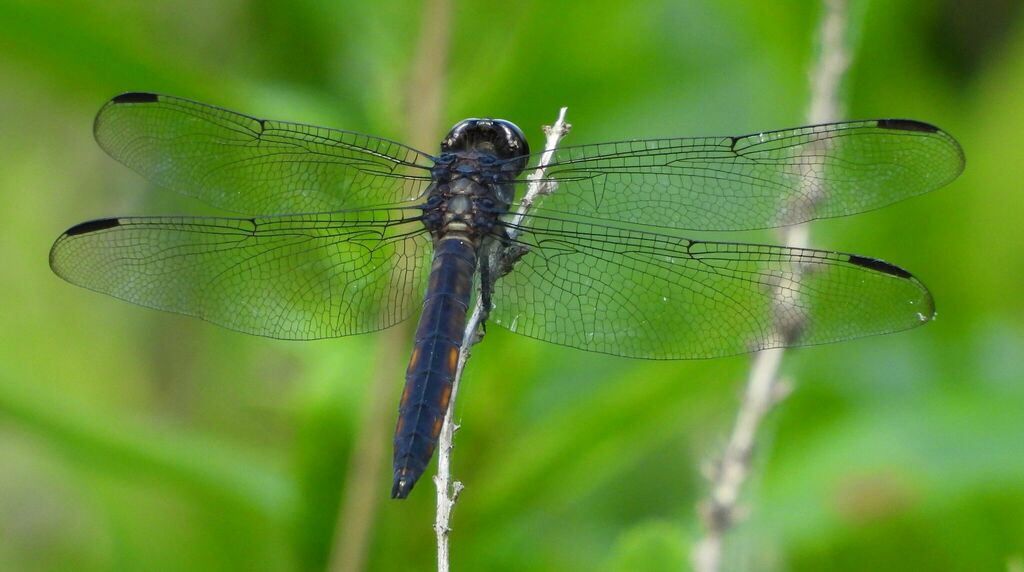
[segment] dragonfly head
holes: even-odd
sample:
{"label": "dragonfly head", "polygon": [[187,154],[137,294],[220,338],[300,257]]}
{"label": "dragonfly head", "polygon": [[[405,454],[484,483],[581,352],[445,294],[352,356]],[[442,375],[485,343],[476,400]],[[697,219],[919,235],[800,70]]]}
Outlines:
{"label": "dragonfly head", "polygon": [[475,151],[493,155],[497,160],[518,159],[510,164],[517,174],[526,168],[530,151],[525,135],[516,125],[506,120],[469,118],[461,121],[452,128],[441,143],[442,152]]}

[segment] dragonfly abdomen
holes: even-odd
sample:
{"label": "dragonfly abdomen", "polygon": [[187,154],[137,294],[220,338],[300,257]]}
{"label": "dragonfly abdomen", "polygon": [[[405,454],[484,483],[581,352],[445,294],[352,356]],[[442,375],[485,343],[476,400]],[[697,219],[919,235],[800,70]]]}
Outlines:
{"label": "dragonfly abdomen", "polygon": [[424,471],[433,454],[451,394],[452,386],[464,332],[473,276],[477,261],[476,246],[469,240],[457,235],[445,237],[437,241],[429,283],[417,331],[413,352],[408,366],[395,435],[393,498],[405,498]]}

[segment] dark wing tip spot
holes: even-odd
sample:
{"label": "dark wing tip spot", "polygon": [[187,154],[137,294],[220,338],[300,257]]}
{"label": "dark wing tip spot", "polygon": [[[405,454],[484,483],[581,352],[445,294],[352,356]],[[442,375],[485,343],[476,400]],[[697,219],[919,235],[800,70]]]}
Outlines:
{"label": "dark wing tip spot", "polygon": [[897,266],[881,260],[857,255],[849,255],[849,262],[856,265],[878,271],[887,274],[903,278],[911,278],[912,276],[909,272]]}
{"label": "dark wing tip spot", "polygon": [[111,101],[116,104],[135,103],[150,103],[157,102],[159,97],[157,94],[141,92],[130,92],[121,94],[113,98]]}
{"label": "dark wing tip spot", "polygon": [[112,228],[120,226],[120,222],[118,218],[109,218],[105,219],[100,219],[84,222],[76,225],[67,230],[64,234],[67,236],[75,236]]}
{"label": "dark wing tip spot", "polygon": [[879,128],[930,133],[935,133],[940,130],[933,125],[915,120],[901,119],[884,119],[876,121]]}

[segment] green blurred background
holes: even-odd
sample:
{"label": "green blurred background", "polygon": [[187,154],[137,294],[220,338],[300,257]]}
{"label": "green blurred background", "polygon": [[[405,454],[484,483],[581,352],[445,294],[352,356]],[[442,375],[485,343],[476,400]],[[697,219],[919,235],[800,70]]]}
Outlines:
{"label": "green blurred background", "polygon": [[[91,119],[106,98],[135,89],[175,94],[262,116],[334,126],[412,141],[431,152],[449,125],[468,115],[513,119],[537,143],[561,105],[569,105],[570,144],[635,137],[742,133],[805,123],[818,2],[455,2],[448,34],[415,1],[43,2],[0,0],[0,288],[0,570],[323,570],[428,570],[434,567],[434,489],[427,477],[404,503],[389,500],[391,430],[411,340],[410,329],[301,344],[248,337],[191,319],[144,309],[64,284],[46,266],[51,241],[74,222],[109,215],[203,212],[203,205],[159,191],[103,154],[91,138]],[[849,118],[905,117],[934,122],[960,139],[969,160],[965,174],[950,187],[876,212],[813,225],[814,245],[878,256],[910,269],[930,286],[940,311],[937,321],[915,331],[787,353],[784,369],[797,389],[767,420],[744,501],[751,513],[725,546],[729,570],[1024,570],[1024,171],[1024,11],[1019,0],[853,2],[854,60],[846,92]],[[452,561],[458,570],[683,570],[700,526],[694,506],[708,491],[699,467],[721,452],[749,365],[748,356],[701,362],[645,362],[595,355],[528,340],[493,327],[470,361],[460,398],[455,473],[467,487],[455,512]],[[450,57],[438,60],[435,39],[448,37]],[[436,118],[429,114],[431,93],[441,101]]]}

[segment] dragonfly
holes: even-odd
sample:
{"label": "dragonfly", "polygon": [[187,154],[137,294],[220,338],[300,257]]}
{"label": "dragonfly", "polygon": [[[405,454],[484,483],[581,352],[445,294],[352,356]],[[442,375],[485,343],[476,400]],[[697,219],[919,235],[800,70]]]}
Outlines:
{"label": "dragonfly", "polygon": [[558,148],[540,181],[557,189],[524,215],[512,216],[511,207],[540,153],[531,154],[526,136],[513,123],[498,119],[467,119],[455,124],[433,155],[387,139],[350,131],[258,118],[177,97],[126,92],[101,108],[93,124],[96,141],[109,155],[157,185],[241,216],[128,216],[91,220],[71,227],[54,242],[49,258],[52,271],[71,283],[144,306],[194,316],[237,331],[279,339],[308,340],[361,334],[388,328],[421,311],[405,379],[394,440],[392,498],[406,498],[431,460],[449,401],[470,303],[476,295],[484,302],[488,322],[529,337],[581,350],[644,359],[702,359],[783,347],[823,344],[913,328],[934,318],[934,301],[923,283],[899,266],[871,257],[835,251],[692,238],[690,231],[739,231],[779,227],[873,210],[944,186],[963,172],[964,154],[956,140],[937,127],[915,120],[879,119],[814,125],[746,135],[643,139]]}

